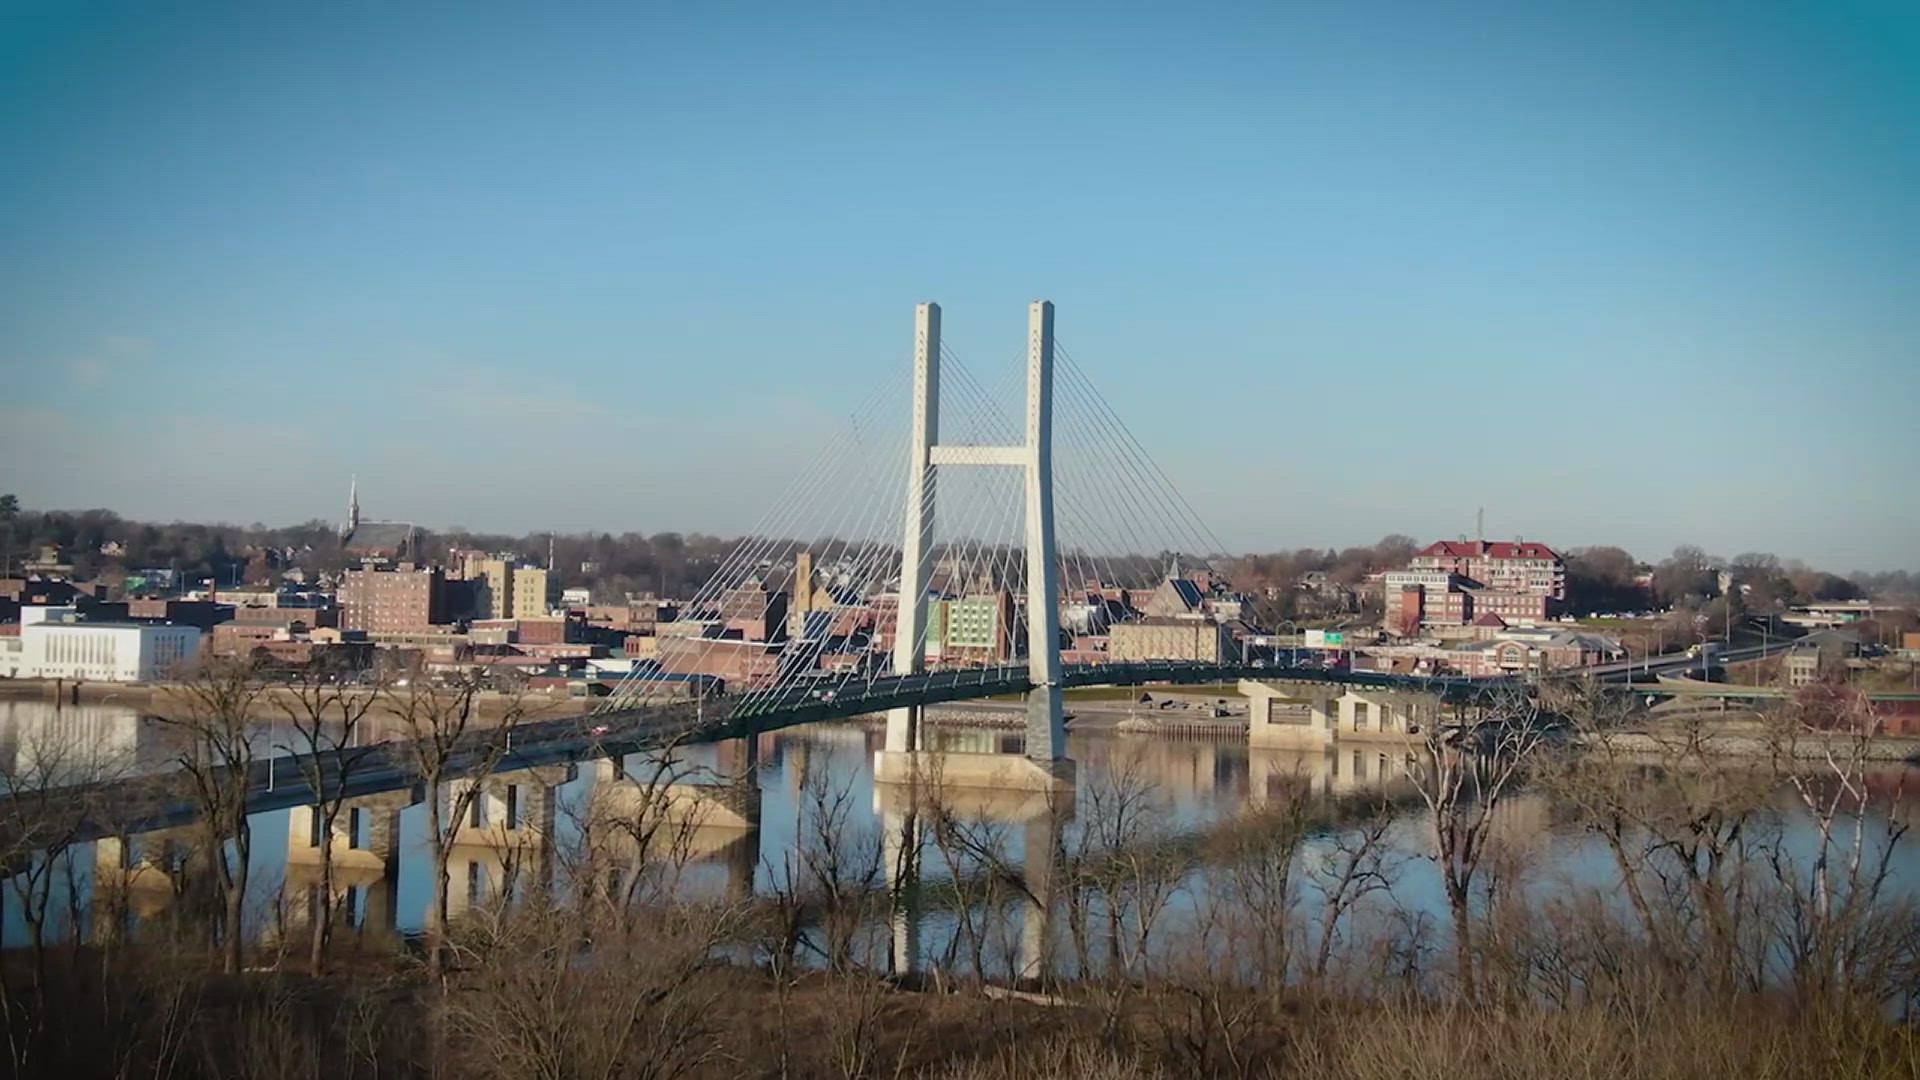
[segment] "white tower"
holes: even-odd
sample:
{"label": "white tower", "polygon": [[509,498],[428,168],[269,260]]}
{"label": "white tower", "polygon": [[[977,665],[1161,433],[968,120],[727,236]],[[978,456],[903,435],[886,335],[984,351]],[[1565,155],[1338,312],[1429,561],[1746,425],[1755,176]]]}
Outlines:
{"label": "white tower", "polygon": [[342,537],[348,537],[356,530],[360,520],[360,509],[357,494],[357,473],[350,478],[349,508],[346,521],[341,531]]}
{"label": "white tower", "polygon": [[[900,595],[893,664],[896,675],[923,671],[937,471],[942,466],[992,466],[1021,468],[1025,473],[1025,508],[1029,691],[1026,743],[1026,756],[1052,770],[1065,759],[1058,615],[1058,573],[1052,493],[1052,391],[1054,307],[1049,301],[1030,304],[1025,441],[1017,446],[941,445],[938,440],[938,414],[940,309],[935,303],[920,304],[917,312],[913,414]],[[889,712],[886,751],[919,751],[919,707],[906,707]]]}

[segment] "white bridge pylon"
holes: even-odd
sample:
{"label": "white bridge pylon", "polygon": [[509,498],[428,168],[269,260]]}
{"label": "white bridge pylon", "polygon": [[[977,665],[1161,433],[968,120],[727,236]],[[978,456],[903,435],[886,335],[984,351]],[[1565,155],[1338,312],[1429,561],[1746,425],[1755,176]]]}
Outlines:
{"label": "white bridge pylon", "polygon": [[[939,439],[941,309],[932,302],[917,305],[912,412],[898,621],[893,654],[893,673],[907,675],[923,672],[936,513],[937,471],[944,467],[1020,468],[1025,474],[1026,607],[1029,679],[1033,686],[1027,697],[1025,756],[1057,775],[1067,768],[1059,647],[1059,581],[1053,493],[1053,416],[1054,306],[1047,300],[1029,305],[1024,444],[1018,445],[942,444]],[[892,754],[921,751],[921,706],[907,706],[889,711],[885,749]]]}

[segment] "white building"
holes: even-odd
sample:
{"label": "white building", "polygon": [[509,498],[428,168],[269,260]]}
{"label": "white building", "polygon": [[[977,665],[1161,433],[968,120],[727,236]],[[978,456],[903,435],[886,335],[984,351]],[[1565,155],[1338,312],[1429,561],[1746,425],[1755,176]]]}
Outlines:
{"label": "white building", "polygon": [[94,622],[44,618],[28,623],[23,617],[17,673],[22,677],[125,682],[158,680],[198,656],[202,631],[190,626],[141,624],[122,622]]}

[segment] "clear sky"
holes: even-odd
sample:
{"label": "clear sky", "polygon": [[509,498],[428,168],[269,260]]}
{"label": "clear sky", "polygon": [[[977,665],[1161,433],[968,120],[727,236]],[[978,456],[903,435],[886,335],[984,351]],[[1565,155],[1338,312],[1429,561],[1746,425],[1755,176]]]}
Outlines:
{"label": "clear sky", "polygon": [[338,516],[353,472],[370,515],[487,529],[738,530],[750,527],[848,396],[906,359],[914,301],[941,300],[954,349],[985,362],[1018,351],[1028,299],[1057,301],[1060,336],[1227,544],[1260,549],[1461,535],[1484,504],[1490,535],[1622,545],[1647,558],[1687,541],[1724,554],[1765,549],[1841,570],[1920,566],[1920,13],[1842,3],[1404,3],[906,4],[45,3],[0,5],[0,483],[32,507],[108,506],[129,516],[279,522]]}

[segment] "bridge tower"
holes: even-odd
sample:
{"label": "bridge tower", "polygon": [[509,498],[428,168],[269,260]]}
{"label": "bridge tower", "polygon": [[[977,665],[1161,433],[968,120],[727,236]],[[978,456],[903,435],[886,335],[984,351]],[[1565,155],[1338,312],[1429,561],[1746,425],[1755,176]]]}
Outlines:
{"label": "bridge tower", "polygon": [[[939,438],[939,408],[941,311],[936,303],[917,306],[912,413],[899,610],[893,659],[894,674],[911,674],[923,671],[935,527],[937,476],[942,467],[1012,467],[1025,472],[1024,492],[1029,691],[1026,704],[1026,759],[1038,769],[1013,769],[1006,761],[964,763],[953,759],[974,755],[943,755],[946,783],[1049,788],[1071,783],[1074,768],[1066,755],[1059,648],[1059,578],[1053,493],[1053,411],[1054,307],[1050,301],[1035,301],[1029,308],[1024,442],[1018,445],[942,444]],[[875,766],[880,780],[906,780],[921,753],[921,706],[890,710],[885,748]]]}

